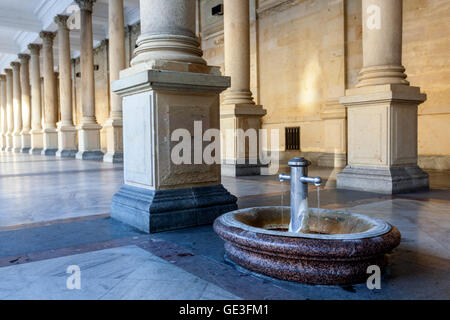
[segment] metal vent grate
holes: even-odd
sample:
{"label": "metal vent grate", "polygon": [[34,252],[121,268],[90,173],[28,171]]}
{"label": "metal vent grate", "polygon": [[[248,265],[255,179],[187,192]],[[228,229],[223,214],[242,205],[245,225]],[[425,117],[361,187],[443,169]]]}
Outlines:
{"label": "metal vent grate", "polygon": [[300,150],[300,127],[286,127],[285,130],[285,142],[286,150]]}

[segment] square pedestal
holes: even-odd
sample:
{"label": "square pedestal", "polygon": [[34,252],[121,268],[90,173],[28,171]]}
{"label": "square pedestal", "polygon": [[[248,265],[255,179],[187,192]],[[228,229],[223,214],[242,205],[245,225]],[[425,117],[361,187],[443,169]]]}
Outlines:
{"label": "square pedestal", "polygon": [[12,136],[13,141],[13,146],[12,151],[15,153],[19,153],[21,152],[22,144],[22,139],[20,133],[17,133]]}
{"label": "square pedestal", "polygon": [[58,146],[58,137],[56,129],[52,128],[47,128],[43,130],[43,149],[41,154],[44,155],[48,155],[53,156],[56,154]]}
{"label": "square pedestal", "polygon": [[232,105],[222,105],[220,111],[221,136],[222,140],[221,146],[222,168],[222,175],[227,176],[242,176],[261,175],[261,167],[267,167],[267,165],[261,164],[259,158],[260,145],[259,144],[259,135],[261,127],[261,118],[267,113],[260,105],[246,104],[234,104]]}
{"label": "square pedestal", "polygon": [[[220,126],[219,111],[219,93],[228,87],[230,82],[229,78],[217,75],[157,70],[149,70],[128,76],[113,83],[112,90],[123,97],[124,187],[114,196],[111,208],[111,217],[129,224],[145,232],[158,232],[212,223],[218,215],[236,209],[236,198],[227,192],[221,184],[220,158],[217,163],[206,164],[203,159],[203,150],[211,143],[203,140],[204,134],[208,129],[214,129],[217,133]],[[186,149],[182,152],[192,156],[184,162],[178,162],[177,153],[173,154],[174,147],[180,145],[181,139],[173,139],[173,134],[176,130],[185,136]]]}
{"label": "square pedestal", "polygon": [[11,152],[13,149],[13,137],[11,133],[8,133],[6,136],[6,151],[7,151]]}
{"label": "square pedestal", "polygon": [[42,130],[32,130],[31,133],[31,148],[29,152],[30,154],[34,154],[38,155],[42,153],[43,147],[43,135]]}
{"label": "square pedestal", "polygon": [[104,162],[117,163],[123,163],[123,120],[113,120],[109,119],[106,123],[104,127],[106,130],[107,148],[107,152],[103,159]]}
{"label": "square pedestal", "polygon": [[337,176],[337,187],[343,189],[361,190],[389,194],[428,189],[428,175],[417,166],[417,106],[426,100],[426,95],[420,93],[420,88],[404,85],[379,85],[348,90],[347,95],[340,100],[348,109],[348,166]]}
{"label": "square pedestal", "polygon": [[74,127],[58,127],[58,150],[56,153],[56,157],[69,158],[75,158],[77,151],[77,129]]}
{"label": "square pedestal", "polygon": [[101,151],[100,138],[100,134],[101,126],[97,124],[82,124],[78,129],[78,146],[79,150],[76,154],[76,159],[85,160],[103,160],[104,153]]}
{"label": "square pedestal", "polygon": [[23,153],[29,153],[29,152],[31,148],[31,137],[30,133],[26,132],[21,134],[21,142],[22,146],[21,151]]}

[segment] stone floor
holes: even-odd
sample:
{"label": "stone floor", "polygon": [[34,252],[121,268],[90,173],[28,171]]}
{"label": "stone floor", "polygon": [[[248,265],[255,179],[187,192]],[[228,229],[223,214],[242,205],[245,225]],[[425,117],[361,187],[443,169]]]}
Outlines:
{"label": "stone floor", "polygon": [[[214,234],[211,225],[151,235],[144,234],[109,218],[109,201],[122,184],[122,165],[6,153],[0,154],[0,299],[450,299],[450,251],[449,247],[450,211],[450,172],[430,172],[432,191],[392,196],[385,196],[371,193],[335,190],[334,183],[335,171],[330,169],[310,169],[310,175],[320,175],[328,180],[320,195],[320,206],[328,208],[341,208],[385,219],[399,228],[403,236],[401,245],[391,254],[389,272],[383,277],[381,290],[368,290],[365,284],[350,286],[314,286],[285,282],[239,271],[223,261],[223,242]],[[258,177],[230,178],[224,177],[223,182],[226,188],[239,197],[239,207],[281,204],[282,198],[285,204],[289,202],[287,185],[282,186],[275,177]],[[68,290],[66,284],[68,277],[67,268],[73,265],[79,266],[81,271],[81,290]],[[317,192],[310,190],[310,206],[317,206]]]}

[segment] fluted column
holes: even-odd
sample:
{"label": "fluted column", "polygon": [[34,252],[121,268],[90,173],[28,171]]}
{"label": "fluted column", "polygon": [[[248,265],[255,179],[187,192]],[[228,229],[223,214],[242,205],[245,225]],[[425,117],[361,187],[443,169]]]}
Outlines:
{"label": "fluted column", "polygon": [[6,76],[6,95],[7,103],[6,107],[7,127],[7,134],[6,139],[7,151],[13,151],[13,141],[14,125],[14,121],[13,98],[13,80],[12,69],[7,68],[4,69]]}
{"label": "fluted column", "polygon": [[[221,109],[221,130],[225,132],[223,144],[222,165],[222,175],[235,176],[257,175],[261,173],[261,164],[259,158],[259,131],[261,127],[261,119],[266,113],[262,106],[255,105],[250,88],[250,23],[249,0],[224,0],[224,35],[225,57],[225,69],[226,75],[231,77],[231,87],[224,94]],[[256,141],[250,141],[246,143],[245,133],[248,129],[250,134]]]}
{"label": "fluted column", "polygon": [[41,101],[42,97],[41,92],[40,59],[40,51],[42,47],[40,44],[29,44],[28,48],[31,54],[30,68],[31,78],[31,104],[32,108],[31,115],[32,113],[31,120],[31,145],[30,154],[41,154],[43,147],[42,117],[42,108]]}
{"label": "fluted column", "polygon": [[381,84],[410,84],[406,79],[405,69],[402,64],[402,0],[363,0],[362,8],[363,12],[363,67],[360,73],[358,87]]}
{"label": "fluted column", "polygon": [[[124,11],[123,0],[110,0],[109,5],[109,75],[111,83],[119,79],[119,72],[125,68],[125,38]],[[111,90],[110,95],[110,102],[111,110],[110,117],[105,124],[107,139],[107,152],[104,157],[105,162],[123,162],[123,143],[122,128],[123,124],[122,117],[122,98]]]}
{"label": "fluted column", "polygon": [[42,155],[55,155],[58,147],[58,140],[56,126],[57,95],[56,90],[56,81],[54,73],[53,42],[55,34],[51,32],[43,31],[39,34],[43,41],[43,66],[44,88],[44,118],[43,141],[43,146]]}
{"label": "fluted column", "polygon": [[417,106],[426,100],[426,95],[421,93],[418,87],[409,86],[402,64],[402,0],[362,0],[363,33],[363,66],[357,88],[346,90],[346,96],[340,99],[340,103],[347,107],[348,121],[348,165],[337,177],[337,187],[341,189],[361,190],[388,194],[392,194],[429,189],[429,176],[418,167]]}
{"label": "fluted column", "polygon": [[6,110],[7,106],[6,91],[6,77],[4,74],[0,74],[0,93],[1,97],[0,104],[1,109],[0,110],[0,122],[1,128],[0,132],[1,136],[0,143],[0,150],[6,150],[7,146],[6,144],[7,126],[7,121]]}
{"label": "fluted column", "polygon": [[72,86],[72,72],[70,48],[69,30],[67,26],[67,21],[69,17],[64,15],[57,15],[54,20],[58,27],[57,35],[58,43],[59,78],[59,92],[61,112],[61,120],[58,124],[58,150],[56,154],[57,157],[75,157],[77,150],[77,131],[73,123]]}
{"label": "fluted column", "polygon": [[82,117],[78,129],[78,152],[75,157],[78,159],[99,160],[103,160],[103,154],[100,143],[100,131],[101,127],[97,122],[95,114],[95,90],[93,44],[92,15],[93,6],[96,0],[75,0],[80,9],[81,35],[81,51],[80,55],[81,73],[81,95]]}
{"label": "fluted column", "polygon": [[31,148],[31,137],[30,133],[31,127],[31,97],[30,86],[29,65],[30,55],[26,54],[19,54],[18,57],[19,57],[21,66],[20,71],[21,94],[22,114],[22,120],[21,143],[22,146],[21,151],[23,153],[28,153]]}
{"label": "fluted column", "polygon": [[20,71],[20,62],[11,62],[11,66],[13,71],[13,103],[14,121],[13,144],[13,152],[18,153],[21,151],[22,145],[21,133],[22,129],[22,99],[21,94]]}

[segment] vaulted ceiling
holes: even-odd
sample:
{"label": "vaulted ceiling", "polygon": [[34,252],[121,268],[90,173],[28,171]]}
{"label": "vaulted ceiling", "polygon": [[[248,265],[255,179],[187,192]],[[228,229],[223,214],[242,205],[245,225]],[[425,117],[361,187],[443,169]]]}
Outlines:
{"label": "vaulted ceiling", "polygon": [[[4,68],[8,68],[11,62],[17,60],[17,54],[22,53],[29,53],[27,47],[29,43],[42,43],[38,33],[43,30],[54,31],[58,28],[54,22],[54,17],[58,14],[72,15],[71,8],[76,3],[72,0],[0,0],[0,73],[3,73]],[[97,0],[94,6],[93,19],[93,29],[94,47],[100,43],[103,39],[108,38],[108,0]],[[124,0],[125,14],[125,24],[131,25],[139,21],[139,0]],[[79,30],[71,30],[70,34],[71,44],[71,52],[73,59],[79,55],[80,47],[80,42],[79,38],[80,34]],[[55,37],[54,49],[55,47],[55,65],[57,65],[57,41]]]}

